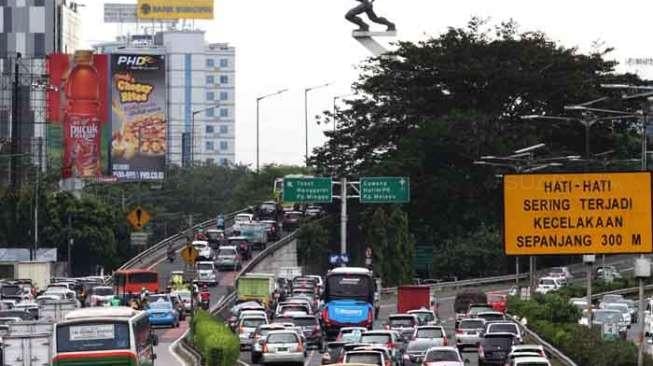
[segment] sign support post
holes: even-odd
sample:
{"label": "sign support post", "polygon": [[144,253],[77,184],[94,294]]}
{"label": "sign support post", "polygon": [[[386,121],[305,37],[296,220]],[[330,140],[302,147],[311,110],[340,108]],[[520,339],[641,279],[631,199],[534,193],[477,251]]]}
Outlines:
{"label": "sign support post", "polygon": [[341,221],[341,255],[347,254],[347,187],[347,178],[342,178],[340,183],[341,185]]}
{"label": "sign support post", "polygon": [[587,279],[587,301],[588,323],[588,327],[591,328],[592,326],[592,270],[592,266],[595,261],[595,255],[583,255],[583,261],[586,265]]}

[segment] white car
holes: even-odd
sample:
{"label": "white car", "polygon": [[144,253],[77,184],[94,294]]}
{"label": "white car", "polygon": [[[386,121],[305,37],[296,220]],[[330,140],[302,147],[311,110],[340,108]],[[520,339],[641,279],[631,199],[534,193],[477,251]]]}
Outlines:
{"label": "white car", "polygon": [[239,337],[241,349],[251,349],[251,336],[256,330],[260,326],[264,324],[269,324],[266,318],[259,315],[251,315],[243,317],[239,322],[237,330]]}
{"label": "white car", "polygon": [[553,267],[549,272],[551,276],[556,277],[560,277],[564,278],[568,281],[572,280],[573,278],[573,274],[572,276],[571,272],[568,267]]}
{"label": "white car", "polygon": [[515,335],[515,341],[520,344],[521,344],[523,340],[521,330],[517,324],[513,322],[509,322],[492,322],[486,323],[485,327],[484,334],[503,333],[510,333]]}
{"label": "white car", "polygon": [[213,261],[200,261],[196,263],[197,277],[197,282],[200,284],[204,284],[216,286],[219,282],[217,272],[215,265]]}
{"label": "white car", "polygon": [[243,214],[239,214],[234,217],[234,223],[232,227],[232,231],[240,232],[241,228],[241,225],[246,223],[250,223],[253,221],[254,217],[252,214],[248,214],[244,213]]}
{"label": "white car", "polygon": [[519,357],[514,359],[513,359],[511,364],[509,365],[512,366],[551,366],[551,364],[546,358],[542,357]]}
{"label": "white car", "polygon": [[615,310],[619,311],[622,315],[622,320],[621,325],[630,328],[630,325],[633,323],[631,314],[627,304],[623,303],[600,303],[599,308],[607,310]]}
{"label": "white car", "polygon": [[423,365],[428,366],[464,366],[464,361],[460,354],[459,350],[455,347],[432,347],[426,351],[423,363]]}
{"label": "white car", "polygon": [[535,293],[546,294],[552,291],[556,291],[562,287],[562,283],[558,278],[550,277],[542,277],[539,281]]}
{"label": "white car", "polygon": [[192,242],[192,246],[197,250],[198,254],[198,258],[206,260],[213,260],[213,251],[208,242],[200,240],[197,240]]}

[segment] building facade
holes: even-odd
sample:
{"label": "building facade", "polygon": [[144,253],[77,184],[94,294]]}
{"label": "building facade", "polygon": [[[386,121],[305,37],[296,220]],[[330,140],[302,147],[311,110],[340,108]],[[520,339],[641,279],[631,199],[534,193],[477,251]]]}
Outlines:
{"label": "building facade", "polygon": [[155,34],[149,42],[142,36],[121,37],[118,41],[100,44],[95,46],[97,53],[161,53],[166,55],[168,111],[168,139],[167,160],[169,164],[182,165],[192,161],[198,163],[212,163],[222,165],[235,164],[235,140],[236,126],[235,103],[235,48],[225,43],[207,44],[204,31],[169,30]]}

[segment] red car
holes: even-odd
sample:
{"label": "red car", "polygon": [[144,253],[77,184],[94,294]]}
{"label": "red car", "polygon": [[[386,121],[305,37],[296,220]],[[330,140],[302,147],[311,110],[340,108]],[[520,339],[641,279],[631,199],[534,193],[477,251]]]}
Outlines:
{"label": "red car", "polygon": [[507,305],[507,299],[508,295],[507,294],[499,293],[487,293],[488,304],[496,311],[500,312],[505,313]]}

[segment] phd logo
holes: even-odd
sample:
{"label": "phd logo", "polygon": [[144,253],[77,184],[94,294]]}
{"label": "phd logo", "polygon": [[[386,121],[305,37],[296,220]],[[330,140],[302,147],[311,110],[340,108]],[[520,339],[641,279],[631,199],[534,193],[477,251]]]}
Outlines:
{"label": "phd logo", "polygon": [[139,66],[145,66],[151,64],[155,62],[154,58],[147,56],[119,56],[117,63],[117,65]]}

